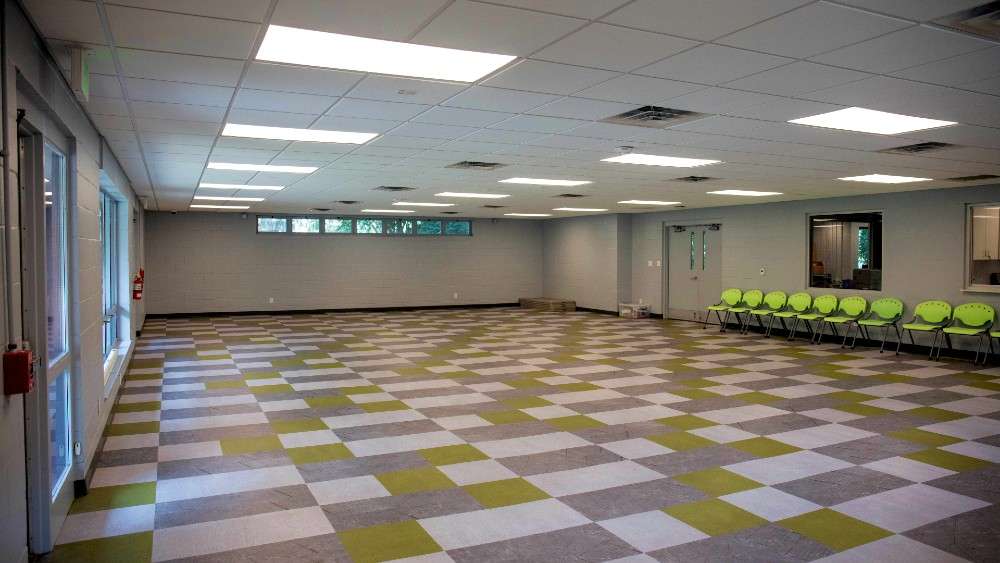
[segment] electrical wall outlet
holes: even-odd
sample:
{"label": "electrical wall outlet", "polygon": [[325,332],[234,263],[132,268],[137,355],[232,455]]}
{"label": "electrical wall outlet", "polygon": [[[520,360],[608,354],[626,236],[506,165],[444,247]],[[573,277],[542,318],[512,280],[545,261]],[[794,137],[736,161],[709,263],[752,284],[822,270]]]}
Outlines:
{"label": "electrical wall outlet", "polygon": [[766,274],[766,269],[765,267],[761,267],[760,270],[760,274],[761,276],[765,276]]}
{"label": "electrical wall outlet", "polygon": [[458,292],[454,292],[453,295],[453,299],[456,300],[459,298],[459,294]]}
{"label": "electrical wall outlet", "polygon": [[275,298],[273,297],[268,297],[268,302],[269,304],[273,304],[275,302]]}

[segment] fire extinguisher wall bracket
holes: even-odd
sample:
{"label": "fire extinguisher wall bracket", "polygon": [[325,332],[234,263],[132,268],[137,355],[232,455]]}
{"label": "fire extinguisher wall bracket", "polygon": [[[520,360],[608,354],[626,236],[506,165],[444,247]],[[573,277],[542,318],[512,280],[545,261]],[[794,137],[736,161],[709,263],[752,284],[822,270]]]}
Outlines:
{"label": "fire extinguisher wall bracket", "polygon": [[3,352],[4,395],[23,394],[32,391],[34,387],[34,362],[32,351],[27,349],[17,349]]}
{"label": "fire extinguisher wall bracket", "polygon": [[144,273],[140,268],[140,273],[135,276],[132,283],[132,294],[133,300],[141,300],[143,292],[144,280],[142,274]]}

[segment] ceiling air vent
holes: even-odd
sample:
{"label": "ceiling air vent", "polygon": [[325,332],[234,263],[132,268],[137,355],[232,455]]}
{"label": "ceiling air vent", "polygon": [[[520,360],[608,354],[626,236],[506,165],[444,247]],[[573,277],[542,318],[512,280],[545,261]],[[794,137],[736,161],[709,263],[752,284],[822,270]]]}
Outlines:
{"label": "ceiling air vent", "polygon": [[895,154],[920,154],[928,152],[943,150],[953,148],[957,148],[957,145],[939,142],[925,142],[886,149],[884,149],[876,152]]}
{"label": "ceiling air vent", "polygon": [[411,191],[415,190],[415,188],[402,186],[379,186],[373,189],[377,191],[398,192]]}
{"label": "ceiling air vent", "polygon": [[453,215],[458,214],[460,213],[457,211],[444,211],[440,213],[443,214]]}
{"label": "ceiling air vent", "polygon": [[316,207],[318,208],[310,208],[310,211],[315,212],[327,212],[331,211],[331,208],[322,208]]}
{"label": "ceiling air vent", "polygon": [[1000,175],[988,174],[981,174],[979,175],[975,175],[956,177],[946,179],[952,181],[966,182],[987,180],[1000,179]]}
{"label": "ceiling air vent", "polygon": [[345,205],[353,205],[359,203],[359,201],[355,200],[342,200],[335,202]]}
{"label": "ceiling air vent", "polygon": [[472,161],[463,161],[448,165],[445,168],[458,169],[482,170],[484,171],[497,169],[506,166],[505,164],[494,162]]}
{"label": "ceiling air vent", "polygon": [[680,124],[708,117],[708,114],[700,113],[691,111],[653,106],[644,106],[620,114],[601,119],[601,122],[653,128],[667,128]]}
{"label": "ceiling air vent", "polygon": [[1000,40],[1000,1],[993,1],[939,18],[932,22],[954,30],[995,40]]}
{"label": "ceiling air vent", "polygon": [[715,178],[700,176],[688,176],[684,177],[676,178],[673,180],[677,181],[690,182],[694,183],[712,180],[715,180]]}
{"label": "ceiling air vent", "polygon": [[488,204],[481,207],[491,209],[497,209],[507,207],[503,205],[498,205]]}
{"label": "ceiling air vent", "polygon": [[586,195],[582,194],[569,193],[565,193],[563,194],[559,194],[553,197],[560,198],[577,198],[586,197]]}

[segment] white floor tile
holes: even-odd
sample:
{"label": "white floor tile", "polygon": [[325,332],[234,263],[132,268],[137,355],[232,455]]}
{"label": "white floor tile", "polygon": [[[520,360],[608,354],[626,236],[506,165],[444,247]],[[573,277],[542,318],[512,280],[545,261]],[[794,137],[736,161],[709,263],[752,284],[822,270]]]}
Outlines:
{"label": "white floor tile", "polygon": [[161,417],[161,411],[138,411],[136,412],[126,412],[115,414],[112,418],[112,424],[125,424],[141,422],[148,422],[159,421]]}
{"label": "white floor tile", "polygon": [[446,475],[459,486],[514,478],[518,475],[496,461],[491,459],[439,466],[438,469]]}
{"label": "white floor tile", "polygon": [[159,434],[153,433],[141,434],[115,436],[110,436],[105,439],[103,451],[113,451],[125,449],[152,447],[157,447],[159,444]]}
{"label": "white floor tile", "polygon": [[836,423],[845,422],[862,418],[863,416],[830,408],[821,408],[812,410],[800,411],[798,414],[832,423]]}
{"label": "white floor tile", "polygon": [[610,425],[649,421],[683,415],[684,412],[660,405],[653,405],[628,409],[590,413],[586,416]]}
{"label": "white floor tile", "polygon": [[869,543],[817,560],[815,563],[870,563],[874,562],[887,563],[966,563],[967,560],[953,555],[928,545],[900,535],[894,535]]}
{"label": "white floor tile", "polygon": [[830,507],[834,510],[894,532],[899,533],[969,511],[989,506],[987,502],[922,484],[912,485],[852,500]]}
{"label": "white floor tile", "polygon": [[1000,463],[1000,447],[990,445],[976,442],[967,441],[941,447],[940,449],[974,458],[981,459],[995,463]]}
{"label": "white floor tile", "polygon": [[631,461],[625,461],[588,466],[581,468],[533,475],[524,478],[550,495],[556,497],[565,496],[654,480],[664,478],[662,474]]}
{"label": "white floor tile", "polygon": [[915,482],[923,482],[955,474],[954,471],[933,465],[920,462],[903,457],[896,456],[864,464],[864,467],[892,475]]}
{"label": "white floor tile", "polygon": [[461,439],[447,430],[416,434],[374,438],[344,442],[348,449],[357,457],[361,457],[431,448],[466,443]]}
{"label": "white floor tile", "polygon": [[662,384],[665,380],[648,375],[637,375],[631,376],[597,380],[591,380],[590,383],[606,389],[614,389],[642,385]]}
{"label": "white floor tile", "polygon": [[906,383],[890,383],[881,385],[854,389],[856,392],[868,395],[885,398],[905,395],[917,393],[931,389],[925,386],[914,385]]}
{"label": "white floor tile", "polygon": [[395,411],[390,411],[370,413],[363,413],[348,415],[344,415],[322,418],[323,422],[332,429],[350,428],[419,420],[424,420],[426,416],[414,410],[399,410]]}
{"label": "white floor tile", "polygon": [[162,420],[160,424],[160,432],[182,431],[259,424],[269,424],[269,419],[262,413],[243,413],[245,414],[222,415],[176,419]]}
{"label": "white floor tile", "polygon": [[591,445],[589,442],[569,432],[557,432],[545,434],[506,439],[477,442],[472,445],[490,457],[495,459],[542,453]]}
{"label": "white floor tile", "polygon": [[1000,409],[1000,400],[987,397],[975,397],[971,398],[936,404],[933,407],[970,415],[981,415],[992,414]]}
{"label": "white floor tile", "polygon": [[512,539],[589,524],[590,520],[554,498],[539,501],[498,508],[455,514],[423,519],[419,521],[422,526],[443,549],[449,550]]}
{"label": "white floor tile", "polygon": [[68,515],[59,533],[57,544],[69,543],[86,540],[148,531],[153,529],[154,523],[155,505],[150,504],[136,506]]}
{"label": "white floor tile", "polygon": [[688,432],[713,441],[717,443],[726,443],[754,438],[758,435],[731,426],[723,425],[717,425],[690,430]]}
{"label": "white floor tile", "polygon": [[706,411],[697,413],[697,416],[721,424],[732,424],[781,415],[790,414],[786,411],[765,405],[755,405],[757,404],[723,409]]}
{"label": "white floor tile", "polygon": [[546,405],[548,406],[524,408],[520,410],[531,416],[540,420],[546,420],[556,418],[578,415],[579,413],[569,408],[558,405]]}
{"label": "white floor tile", "polygon": [[436,396],[402,399],[402,402],[411,408],[415,409],[461,405],[476,404],[495,401],[490,397],[480,393],[467,393],[463,394]]}
{"label": "white floor tile", "polygon": [[689,401],[689,398],[677,395],[667,392],[660,392],[645,395],[641,395],[635,398],[658,404],[669,404]]}
{"label": "white floor tile", "polygon": [[748,371],[739,373],[707,377],[704,379],[721,384],[738,384],[778,378],[771,374]]}
{"label": "white floor tile", "polygon": [[962,419],[931,424],[919,427],[920,429],[966,440],[972,440],[1000,434],[1000,420],[986,418],[975,416]]}
{"label": "white floor tile", "polygon": [[829,424],[768,435],[769,438],[804,449],[813,449],[878,435],[875,433],[839,424]]}
{"label": "white floor tile", "polygon": [[639,551],[648,552],[708,538],[706,534],[672,517],[661,511],[657,510],[620,517],[603,521],[597,523]]}
{"label": "white floor tile", "polygon": [[472,414],[468,415],[458,415],[449,417],[433,418],[434,422],[443,428],[448,430],[452,430],[477,427],[493,425],[493,424],[477,415]]}
{"label": "white floor tile", "polygon": [[788,518],[823,508],[809,501],[770,487],[761,487],[722,496],[721,499],[767,520],[772,522]]}
{"label": "white floor tile", "polygon": [[224,455],[219,441],[204,441],[206,442],[186,443],[160,446],[158,450],[158,462],[221,456]]}
{"label": "white floor tile", "polygon": [[386,392],[409,391],[417,390],[443,388],[458,387],[462,385],[456,381],[451,379],[434,379],[436,380],[410,381],[397,383],[383,384],[378,385]]}
{"label": "white floor tile", "polygon": [[295,466],[281,466],[230,472],[161,480],[157,482],[156,499],[158,503],[220,495],[255,490],[302,484],[303,480]]}
{"label": "white floor tile", "polygon": [[330,430],[315,430],[311,431],[278,434],[278,438],[282,444],[284,448],[293,448],[340,443],[340,440],[334,432]]}
{"label": "white floor tile", "polygon": [[555,404],[561,405],[612,399],[624,397],[623,393],[608,389],[596,389],[598,390],[577,391],[543,395],[540,397]]}
{"label": "white floor tile", "polygon": [[94,488],[101,487],[157,481],[157,463],[147,463],[121,466],[100,467],[95,470],[89,486]]}
{"label": "white floor tile", "polygon": [[635,438],[618,441],[603,443],[600,446],[628,460],[638,459],[658,455],[672,453],[674,450],[648,440],[641,438]]}
{"label": "white floor tile", "polygon": [[161,410],[185,409],[215,407],[244,404],[252,404],[258,402],[254,394],[249,394],[227,395],[223,395],[206,397],[165,400],[161,401]]}
{"label": "white floor tile", "polygon": [[318,482],[308,483],[308,488],[320,505],[326,505],[372,498],[392,496],[388,491],[374,475],[365,475],[361,476]]}
{"label": "white floor tile", "polygon": [[302,410],[311,408],[303,399],[290,399],[288,400],[262,401],[258,403],[263,412],[272,412],[294,410]]}
{"label": "white floor tile", "polygon": [[768,389],[763,392],[768,394],[790,399],[821,395],[841,391],[840,389],[820,384],[808,383],[807,384]]}
{"label": "white floor tile", "polygon": [[807,450],[766,458],[752,460],[724,466],[723,468],[766,485],[771,485],[795,480],[852,466],[853,464]]}

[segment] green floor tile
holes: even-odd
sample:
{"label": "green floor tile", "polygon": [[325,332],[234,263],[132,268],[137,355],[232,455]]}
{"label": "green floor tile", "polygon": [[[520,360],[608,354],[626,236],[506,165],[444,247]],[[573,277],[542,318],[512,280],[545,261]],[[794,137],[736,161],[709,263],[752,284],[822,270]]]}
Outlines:
{"label": "green floor tile", "polygon": [[690,414],[686,414],[678,416],[665,418],[657,420],[657,422],[682,430],[691,430],[716,425],[716,423],[698,417]]}
{"label": "green floor tile", "polygon": [[1000,392],[1000,383],[995,383],[988,381],[976,381],[968,383],[968,386],[998,392]]}
{"label": "green floor tile", "polygon": [[715,442],[687,432],[674,432],[670,433],[647,436],[645,438],[656,443],[676,451],[680,451],[687,450],[715,445]]}
{"label": "green floor tile", "polygon": [[842,403],[856,403],[878,399],[879,397],[874,396],[852,391],[841,391],[833,393],[822,396],[824,397]]}
{"label": "green floor tile", "polygon": [[333,444],[294,448],[285,449],[285,452],[292,460],[295,465],[302,465],[350,458],[354,456],[347,447],[341,443]]}
{"label": "green floor tile", "polygon": [[892,437],[917,443],[931,447],[938,447],[963,441],[955,438],[915,428],[911,428],[903,430],[887,432],[887,435]]}
{"label": "green floor tile", "polygon": [[358,406],[368,413],[381,412],[401,410],[406,410],[410,408],[402,401],[394,400],[388,401],[381,401],[359,404]]}
{"label": "green floor tile", "polygon": [[119,424],[113,424],[108,426],[105,432],[106,436],[116,436],[151,433],[159,433],[159,421],[152,421],[150,422],[143,422]]}
{"label": "green floor tile", "polygon": [[[130,374],[126,375],[125,380],[126,382],[135,381],[146,381],[162,379],[162,374],[157,373],[155,374]],[[140,367],[138,366],[132,365],[129,367]]]}
{"label": "green floor tile", "polygon": [[673,476],[674,480],[680,483],[697,489],[708,495],[715,497],[751,489],[762,487],[763,485],[757,482],[719,467]]}
{"label": "green floor tile", "polygon": [[158,401],[149,401],[151,402],[128,403],[118,403],[112,412],[119,413],[138,412],[155,411],[160,410],[162,404]]}
{"label": "green floor tile", "polygon": [[70,513],[88,512],[148,504],[153,504],[156,500],[156,482],[151,482],[102,487],[90,488],[88,494],[75,500],[71,506]]}
{"label": "green floor tile", "polygon": [[285,369],[299,367],[306,367],[307,365],[302,360],[295,358],[285,358],[281,359],[271,360],[270,363],[272,367],[280,369]]}
{"label": "green floor tile", "polygon": [[577,383],[572,383],[554,386],[556,387],[560,393],[565,392],[573,392],[594,390],[602,388],[590,383],[584,382],[575,382]]}
{"label": "green floor tile", "polygon": [[255,395],[265,394],[288,393],[295,393],[294,388],[289,384],[275,384],[271,385],[265,385],[249,387],[249,391]]}
{"label": "green floor tile", "polygon": [[701,388],[717,386],[719,385],[719,383],[700,378],[696,378],[692,379],[687,379],[676,382],[687,387],[692,388]]}
{"label": "green floor tile", "polygon": [[545,384],[533,378],[522,378],[518,379],[509,380],[504,382],[508,385],[515,388],[526,388],[545,387]]}
{"label": "green floor tile", "polygon": [[538,407],[551,405],[552,403],[539,397],[531,396],[522,396],[499,401],[510,408],[518,409],[522,409]]}
{"label": "green floor tile", "polygon": [[710,499],[698,502],[674,505],[664,509],[667,514],[711,536],[721,535],[767,524],[769,522],[753,514],[719,499]]}
{"label": "green floor tile", "polygon": [[842,551],[890,536],[891,532],[826,508],[779,521],[778,524],[794,532],[819,542],[836,551]]}
{"label": "green floor tile", "polygon": [[437,466],[444,465],[489,459],[487,455],[482,452],[471,445],[465,444],[453,445],[419,450],[419,453],[431,464]]}
{"label": "green floor tile", "polygon": [[50,555],[44,558],[45,563],[100,563],[117,562],[142,563],[150,561],[152,556],[153,531],[88,540],[57,545]]}
{"label": "green floor tile", "polygon": [[340,395],[334,396],[318,396],[305,398],[304,401],[312,408],[326,408],[348,406],[354,406],[354,404],[348,397]]}
{"label": "green floor tile", "polygon": [[375,385],[369,385],[365,386],[357,386],[341,388],[340,390],[344,395],[364,394],[379,393],[383,392],[381,388]]}
{"label": "green floor tile", "polygon": [[221,380],[206,382],[204,387],[209,390],[240,388],[245,387],[247,383],[242,379],[236,379],[232,380]]}
{"label": "green floor tile", "polygon": [[946,422],[966,418],[968,415],[951,411],[925,406],[906,411],[906,414],[920,417],[937,422]]}
{"label": "green floor tile", "polygon": [[280,373],[277,371],[265,371],[261,372],[245,372],[243,375],[244,380],[274,379],[281,377]]}
{"label": "green floor tile", "polygon": [[866,417],[869,416],[879,416],[891,413],[893,411],[860,403],[846,403],[835,406],[837,410]]}
{"label": "green floor tile", "polygon": [[267,451],[282,450],[283,446],[276,435],[267,435],[263,436],[235,438],[229,438],[220,440],[221,448],[224,455],[238,455],[262,452]]}
{"label": "green floor tile", "polygon": [[515,478],[504,480],[468,485],[462,488],[472,496],[485,508],[493,508],[535,501],[550,498],[547,494],[522,478]]}
{"label": "green floor tile", "polygon": [[902,456],[913,460],[933,465],[958,472],[976,470],[991,464],[986,461],[934,448],[906,454]]}
{"label": "green floor tile", "polygon": [[416,520],[405,520],[403,521],[350,530],[338,531],[337,536],[355,563],[373,563],[430,554],[442,551],[442,549],[420,525]]}
{"label": "green floor tile", "polygon": [[732,442],[725,444],[728,446],[751,454],[758,457],[771,457],[799,451],[799,448],[765,437],[758,437],[750,439]]}
{"label": "green floor tile", "polygon": [[583,415],[573,415],[570,416],[554,418],[545,420],[545,422],[561,430],[570,431],[606,426],[604,423]]}
{"label": "green floor tile", "polygon": [[292,433],[319,430],[328,430],[329,428],[321,419],[315,418],[303,418],[305,419],[283,420],[277,420],[270,423],[271,427],[275,433],[281,434],[286,433]]}
{"label": "green floor tile", "polygon": [[480,412],[478,416],[494,424],[505,424],[527,422],[535,421],[536,419],[525,413],[519,410],[508,410],[504,411],[496,411]]}
{"label": "green floor tile", "polygon": [[429,466],[383,473],[375,476],[388,491],[394,495],[406,494],[429,491],[450,489],[457,486],[447,476],[435,467]]}
{"label": "green floor tile", "polygon": [[698,388],[691,389],[688,389],[671,391],[672,394],[687,398],[692,400],[720,398],[720,396],[714,393]]}
{"label": "green floor tile", "polygon": [[732,396],[733,398],[738,399],[747,403],[758,404],[764,404],[781,400],[781,398],[764,392],[759,392],[755,391],[755,392],[744,393]]}

